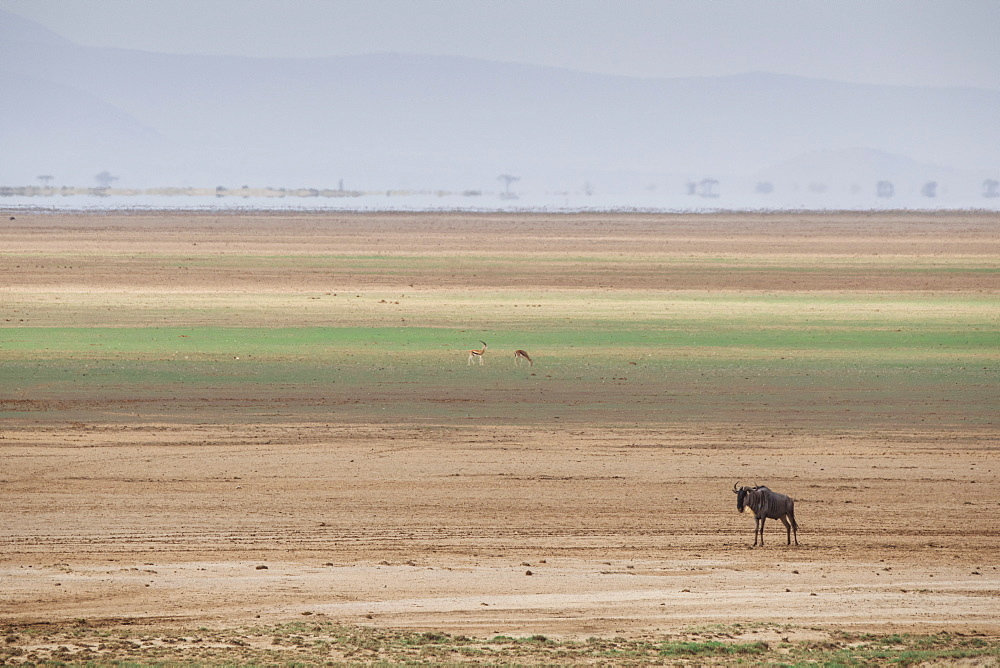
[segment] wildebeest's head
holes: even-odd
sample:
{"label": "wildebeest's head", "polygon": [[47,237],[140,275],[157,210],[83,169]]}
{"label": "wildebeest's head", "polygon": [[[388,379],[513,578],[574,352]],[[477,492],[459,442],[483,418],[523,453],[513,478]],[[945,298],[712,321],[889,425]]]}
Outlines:
{"label": "wildebeest's head", "polygon": [[737,508],[740,513],[744,512],[746,505],[747,495],[752,489],[745,486],[743,487],[737,488],[734,482],[733,492],[737,495]]}

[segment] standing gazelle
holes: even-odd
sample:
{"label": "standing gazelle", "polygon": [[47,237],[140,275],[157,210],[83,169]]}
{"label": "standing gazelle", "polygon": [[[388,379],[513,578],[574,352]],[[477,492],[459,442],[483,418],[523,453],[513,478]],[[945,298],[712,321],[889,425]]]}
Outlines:
{"label": "standing gazelle", "polygon": [[528,353],[524,350],[519,349],[514,351],[515,365],[518,365],[522,359],[527,361],[531,367],[534,363]]}
{"label": "standing gazelle", "polygon": [[483,349],[474,349],[469,351],[469,355],[467,364],[471,364],[475,358],[478,358],[480,366],[483,364],[483,356],[488,346],[484,341],[480,341],[483,345]]}

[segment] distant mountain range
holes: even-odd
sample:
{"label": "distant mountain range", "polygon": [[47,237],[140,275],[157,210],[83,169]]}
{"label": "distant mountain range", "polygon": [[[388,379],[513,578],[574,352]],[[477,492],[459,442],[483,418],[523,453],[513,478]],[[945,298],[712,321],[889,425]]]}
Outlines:
{"label": "distant mountain range", "polygon": [[0,11],[0,185],[35,185],[40,175],[53,175],[53,184],[93,185],[96,173],[109,170],[122,186],[272,186],[367,189],[437,188],[498,190],[500,174],[518,175],[518,188],[553,191],[672,188],[707,178],[828,183],[883,179],[931,180],[962,174],[970,181],[1000,174],[1000,92],[965,88],[916,88],[861,85],[759,73],[713,78],[640,79],[462,58],[386,54],[310,59],[185,56],[79,46],[23,18]]}

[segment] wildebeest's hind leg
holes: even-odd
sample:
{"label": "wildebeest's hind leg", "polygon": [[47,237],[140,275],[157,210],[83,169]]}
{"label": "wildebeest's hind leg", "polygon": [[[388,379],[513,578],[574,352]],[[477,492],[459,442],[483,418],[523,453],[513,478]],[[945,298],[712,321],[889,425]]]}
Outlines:
{"label": "wildebeest's hind leg", "polygon": [[783,515],[779,518],[785,526],[786,528],[787,541],[786,544],[791,546],[791,526],[786,516]]}
{"label": "wildebeest's hind leg", "polygon": [[798,526],[794,516],[794,510],[793,508],[788,512],[788,517],[790,521],[792,530],[794,534],[795,545],[798,546],[797,536],[797,532]]}

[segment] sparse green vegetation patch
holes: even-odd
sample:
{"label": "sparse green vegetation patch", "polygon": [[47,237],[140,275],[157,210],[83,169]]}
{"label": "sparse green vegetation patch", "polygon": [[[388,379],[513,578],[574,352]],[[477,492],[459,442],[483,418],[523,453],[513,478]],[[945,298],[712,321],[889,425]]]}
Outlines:
{"label": "sparse green vegetation patch", "polygon": [[[821,319],[811,326],[789,326],[780,314],[765,312],[665,320],[577,320],[564,327],[540,314],[534,328],[520,329],[466,329],[435,327],[21,327],[0,329],[0,369],[9,392],[0,402],[0,414],[16,416],[58,400],[88,401],[89,411],[104,403],[114,413],[122,400],[144,401],[155,416],[200,402],[228,402],[229,410],[265,411],[280,403],[282,417],[336,415],[344,419],[389,419],[399,421],[489,419],[506,422],[597,419],[621,424],[712,419],[737,421],[774,419],[876,426],[929,418],[944,423],[991,424],[998,412],[996,330],[982,318],[919,321]],[[468,349],[489,342],[483,365],[468,363]],[[515,366],[513,349],[527,348],[537,364]]]}
{"label": "sparse green vegetation patch", "polygon": [[[930,665],[963,661],[986,665],[1000,658],[1000,639],[973,634],[858,634],[786,627],[746,629],[730,626],[707,631],[692,630],[669,636],[590,638],[585,641],[556,639],[541,635],[480,637],[431,631],[410,631],[345,626],[322,620],[265,626],[218,629],[191,629],[138,626],[104,628],[81,619],[74,624],[24,627],[8,623],[2,630],[6,642],[0,645],[0,659],[13,664],[110,665],[226,664],[231,665],[418,664],[435,666],[465,663],[570,665],[584,663],[627,665],[860,665],[891,666]],[[767,635],[767,640],[748,637]]]}
{"label": "sparse green vegetation patch", "polygon": [[[799,236],[790,239],[766,225],[748,237],[729,236],[745,222],[661,218],[630,219],[610,217],[606,221],[520,219],[510,227],[511,245],[481,245],[475,220],[435,218],[334,220],[302,219],[302,228],[277,219],[171,222],[184,232],[162,246],[147,241],[150,230],[129,237],[129,222],[96,231],[94,239],[126,239],[106,251],[97,243],[76,251],[76,237],[48,245],[26,233],[21,251],[0,254],[0,271],[10,279],[0,331],[0,368],[7,391],[0,399],[0,415],[21,416],[42,410],[118,414],[126,397],[147,407],[140,415],[189,414],[196,402],[225,402],[226,412],[365,420],[480,420],[534,422],[589,420],[619,424],[708,420],[869,427],[929,420],[944,424],[992,424],[1000,410],[997,366],[1000,359],[1000,266],[987,249],[964,242],[942,253],[919,233],[894,251],[858,233],[854,221],[838,223],[855,235],[845,241],[823,220],[800,224],[784,217]],[[481,366],[466,359],[481,339],[490,344]],[[515,349],[528,350],[536,365],[514,366]]]}

